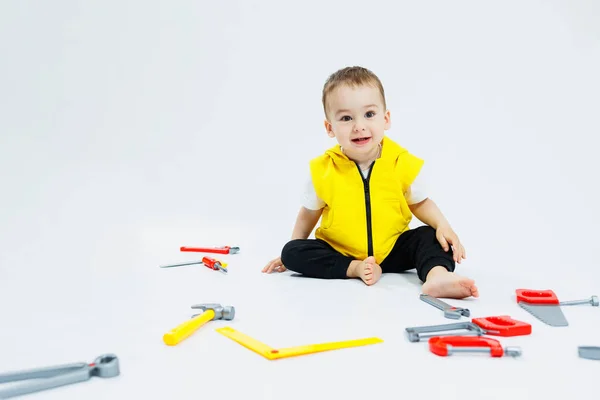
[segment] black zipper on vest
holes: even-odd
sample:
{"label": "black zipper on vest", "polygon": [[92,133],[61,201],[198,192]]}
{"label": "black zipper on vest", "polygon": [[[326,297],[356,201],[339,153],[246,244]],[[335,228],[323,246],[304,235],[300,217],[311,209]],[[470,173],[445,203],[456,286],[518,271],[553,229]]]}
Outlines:
{"label": "black zipper on vest", "polygon": [[373,256],[374,254],[373,248],[372,225],[371,211],[370,190],[370,180],[371,174],[373,170],[375,161],[374,160],[370,167],[369,172],[366,178],[364,178],[362,172],[358,163],[356,163],[360,176],[363,182],[364,189],[364,193],[366,209],[367,235],[368,256]]}

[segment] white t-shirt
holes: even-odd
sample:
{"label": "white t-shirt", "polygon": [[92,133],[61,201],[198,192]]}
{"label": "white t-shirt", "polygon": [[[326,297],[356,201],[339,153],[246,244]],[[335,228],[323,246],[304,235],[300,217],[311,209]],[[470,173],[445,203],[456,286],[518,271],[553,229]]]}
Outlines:
{"label": "white t-shirt", "polygon": [[[413,182],[408,193],[406,194],[406,200],[409,205],[418,203],[424,200],[428,197],[427,190],[425,183],[427,173],[427,169],[424,164],[421,170]],[[324,207],[325,203],[316,194],[310,173],[309,173],[308,178],[305,183],[305,187],[303,192],[302,205],[306,208],[312,210],[318,210]],[[367,178],[370,168],[361,171],[364,177]]]}

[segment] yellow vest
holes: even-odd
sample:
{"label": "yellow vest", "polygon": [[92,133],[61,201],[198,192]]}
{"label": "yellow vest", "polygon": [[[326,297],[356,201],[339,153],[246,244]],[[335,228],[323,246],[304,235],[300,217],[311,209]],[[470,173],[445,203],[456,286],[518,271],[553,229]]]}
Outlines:
{"label": "yellow vest", "polygon": [[418,174],[423,164],[423,160],[411,154],[405,149],[384,135],[380,157],[373,163],[367,178],[364,178],[357,164],[346,156],[338,145],[331,148],[322,155],[310,160],[310,171],[316,193],[325,203],[320,224],[315,233],[316,238],[324,240],[340,253],[361,260],[373,255],[377,263],[381,263],[392,249],[399,235],[408,230],[412,215],[405,198],[404,194]]}

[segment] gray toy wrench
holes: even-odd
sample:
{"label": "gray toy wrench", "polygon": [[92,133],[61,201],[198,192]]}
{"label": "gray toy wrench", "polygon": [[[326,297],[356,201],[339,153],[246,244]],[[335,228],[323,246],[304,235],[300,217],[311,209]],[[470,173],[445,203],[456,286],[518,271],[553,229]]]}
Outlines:
{"label": "gray toy wrench", "polygon": [[434,297],[425,294],[421,294],[420,297],[421,300],[443,311],[446,318],[453,319],[458,319],[462,316],[469,317],[471,312],[466,308],[454,307]]}
{"label": "gray toy wrench", "polygon": [[4,383],[28,380],[32,381],[19,385],[15,385],[0,391],[0,399],[18,396],[85,381],[89,380],[93,376],[108,378],[118,376],[120,373],[118,358],[112,354],[99,355],[92,364],[84,363],[76,363],[15,372],[12,373],[0,374],[0,383]]}

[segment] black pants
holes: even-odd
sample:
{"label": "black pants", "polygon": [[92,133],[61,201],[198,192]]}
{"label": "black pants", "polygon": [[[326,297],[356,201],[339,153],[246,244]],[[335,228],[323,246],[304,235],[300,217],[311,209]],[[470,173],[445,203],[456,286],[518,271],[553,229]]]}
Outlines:
{"label": "black pants", "polygon": [[[455,267],[452,248],[446,253],[437,240],[435,230],[429,226],[422,226],[406,231],[399,236],[391,252],[380,264],[383,273],[396,273],[416,269],[419,279],[424,282],[430,270],[436,266],[443,266],[453,273]],[[282,263],[287,269],[304,275],[308,277],[330,279],[347,279],[347,270],[353,258],[342,255],[324,241],[317,239],[298,239],[289,241],[284,247],[281,256]]]}

